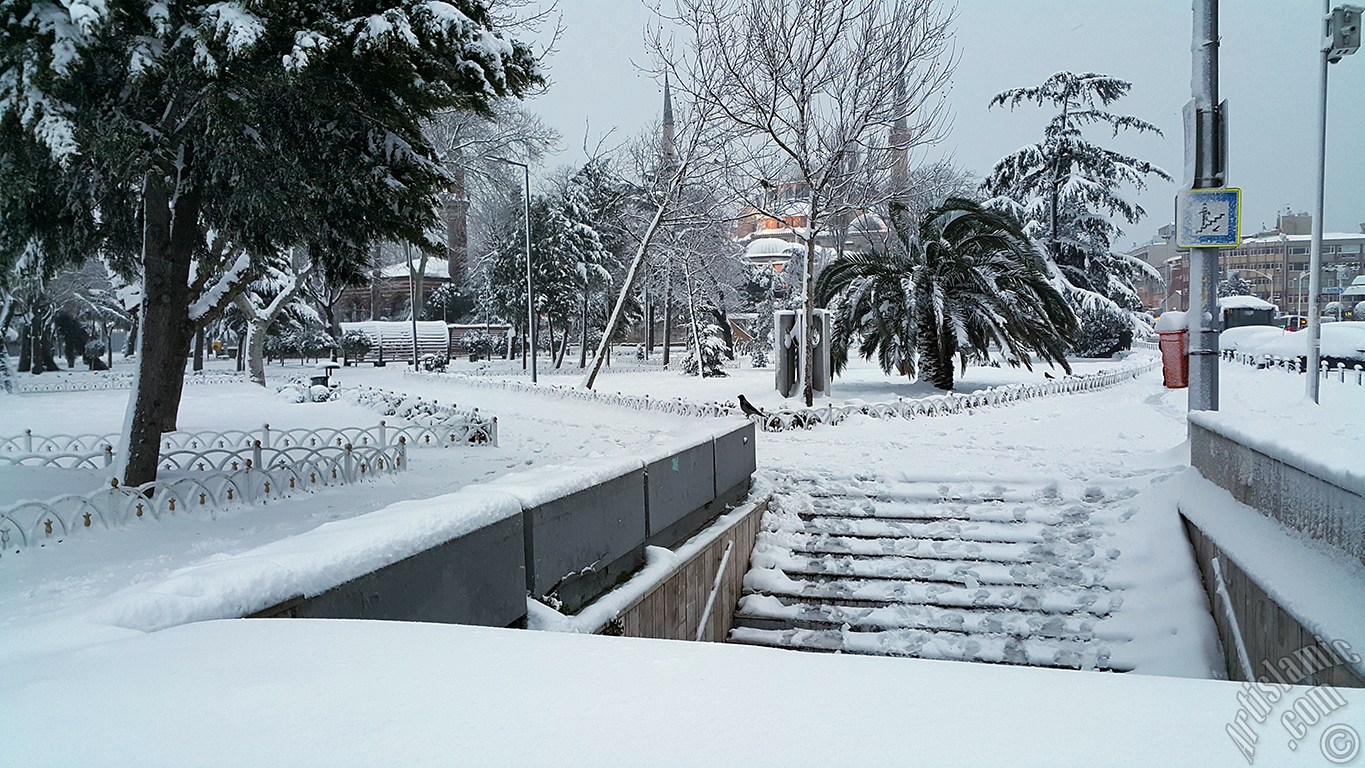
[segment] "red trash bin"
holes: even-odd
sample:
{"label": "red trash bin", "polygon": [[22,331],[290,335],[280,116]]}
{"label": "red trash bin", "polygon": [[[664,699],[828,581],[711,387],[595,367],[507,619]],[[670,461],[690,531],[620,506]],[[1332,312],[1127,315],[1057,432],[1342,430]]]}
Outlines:
{"label": "red trash bin", "polygon": [[1167,388],[1188,388],[1188,362],[1187,349],[1188,329],[1181,329],[1177,331],[1159,332],[1159,346],[1163,362],[1164,378],[1164,383]]}

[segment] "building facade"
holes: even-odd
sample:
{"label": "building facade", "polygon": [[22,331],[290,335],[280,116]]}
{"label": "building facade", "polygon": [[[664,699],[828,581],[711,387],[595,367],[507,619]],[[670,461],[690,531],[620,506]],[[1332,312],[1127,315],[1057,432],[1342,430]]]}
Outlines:
{"label": "building facade", "polygon": [[[1310,261],[1312,216],[1300,213],[1279,215],[1275,228],[1246,236],[1236,249],[1219,249],[1219,279],[1226,279],[1236,272],[1250,287],[1253,295],[1277,306],[1282,314],[1305,314],[1309,303]],[[1157,238],[1128,252],[1130,256],[1142,259],[1162,273],[1162,280],[1144,279],[1137,286],[1145,306],[1156,311],[1187,308],[1189,289],[1189,252],[1176,249],[1173,224],[1160,228]],[[1321,290],[1318,298],[1319,308],[1338,299],[1357,276],[1365,274],[1365,223],[1359,233],[1323,232]]]}

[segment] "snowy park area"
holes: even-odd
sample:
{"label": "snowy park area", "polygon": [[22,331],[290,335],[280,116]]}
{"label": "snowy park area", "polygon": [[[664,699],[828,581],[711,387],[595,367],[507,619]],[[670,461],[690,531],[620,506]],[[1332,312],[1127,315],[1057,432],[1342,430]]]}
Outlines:
{"label": "snowy park area", "polygon": [[[125,764],[167,764],[174,755],[201,754],[204,764],[251,762],[273,752],[296,764],[367,764],[366,755],[421,765],[454,748],[477,764],[598,764],[602,752],[660,747],[655,764],[675,764],[657,735],[615,745],[609,723],[665,689],[669,711],[692,711],[699,729],[762,718],[764,739],[718,738],[716,753],[820,766],[830,753],[781,736],[810,730],[811,722],[773,710],[776,701],[833,698],[853,702],[838,711],[872,732],[902,722],[942,764],[970,765],[1000,754],[988,745],[1064,721],[1069,734],[1050,755],[1084,756],[1121,743],[1137,764],[1208,764],[1208,755],[1240,758],[1220,725],[1236,708],[1236,686],[1145,676],[1220,677],[1220,650],[1174,506],[1183,497],[1233,511],[1240,505],[1189,468],[1184,390],[1164,390],[1159,369],[1097,392],[1050,397],[934,418],[884,420],[854,416],[839,425],[760,435],[758,489],[792,510],[824,497],[927,483],[959,498],[1014,494],[1101,501],[1085,528],[1113,608],[1092,630],[1110,665],[1140,674],[1136,687],[1112,686],[1104,675],[947,665],[926,660],[833,658],[753,648],[715,648],[662,641],[618,640],[471,628],[335,622],[212,622],[176,627],[186,621],[237,615],[243,590],[266,589],[269,582],[217,583],[221,569],[297,556],[290,540],[346,543],[346,538],[312,538],[334,521],[365,516],[398,500],[433,498],[528,468],[554,463],[587,465],[651,449],[674,432],[697,428],[699,419],[489,387],[484,378],[411,376],[392,366],[344,369],[343,382],[404,391],[498,415],[499,445],[412,450],[408,472],[209,519],[175,518],[77,534],[67,541],[0,557],[0,673],[7,679],[5,709],[37,696],[59,709],[74,706],[93,689],[127,715],[106,716],[77,751],[45,752],[18,720],[4,726],[26,765],[83,763],[121,738],[148,744]],[[1302,376],[1224,362],[1222,416],[1265,436],[1315,434],[1305,450],[1346,463],[1365,450],[1365,387],[1328,382],[1321,407],[1303,404]],[[181,427],[220,430],[268,421],[275,426],[368,423],[376,414],[342,402],[294,404],[251,384],[225,384],[187,390]],[[0,432],[116,429],[123,391],[12,396],[0,420]],[[310,734],[307,755],[263,735],[259,746],[225,750],[199,722],[210,701],[232,714],[233,732],[273,733],[272,721]],[[601,388],[720,399],[723,389],[671,371],[604,373]],[[963,749],[963,732],[899,697],[909,689],[944,703],[932,710],[979,712],[989,741]],[[1313,596],[1339,636],[1360,636],[1361,591]],[[136,713],[168,692],[174,680],[182,705],[160,726],[178,735],[155,739]],[[632,692],[586,719],[565,713],[583,686]],[[412,678],[400,660],[423,657],[426,644],[461,648]],[[854,369],[849,388],[863,375],[868,400],[914,394]],[[720,385],[744,385],[760,403],[772,371],[743,372]],[[962,379],[994,386],[1026,370],[971,368]],[[544,719],[520,722],[538,738],[513,737],[508,718],[529,706]],[[252,569],[259,579],[289,579],[291,559]],[[1154,747],[1141,734],[1173,718],[1182,726]],[[268,708],[255,707],[258,684],[280,690]],[[1344,577],[1365,585],[1360,564],[1334,563]],[[343,738],[362,718],[374,741]],[[364,531],[380,543],[396,529],[371,526]],[[442,731],[440,738],[414,742],[407,731]],[[801,694],[782,692],[777,680],[801,680]],[[1272,744],[1265,753],[1287,761],[1298,755]],[[238,693],[218,695],[231,678]]]}
{"label": "snowy park area", "polygon": [[25,0],[0,10],[0,768],[237,768],[843,766],[1365,766],[1365,152],[1360,7],[1221,1],[958,3],[948,0],[383,0],[367,3],[225,0]]}

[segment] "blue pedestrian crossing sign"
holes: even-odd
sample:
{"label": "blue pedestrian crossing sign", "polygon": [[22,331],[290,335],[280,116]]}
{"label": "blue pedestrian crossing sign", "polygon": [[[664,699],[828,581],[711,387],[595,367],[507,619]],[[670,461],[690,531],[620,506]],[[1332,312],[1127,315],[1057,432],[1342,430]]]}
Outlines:
{"label": "blue pedestrian crossing sign", "polygon": [[1177,248],[1235,248],[1241,244],[1241,190],[1236,188],[1196,189],[1182,191],[1177,196],[1176,206]]}

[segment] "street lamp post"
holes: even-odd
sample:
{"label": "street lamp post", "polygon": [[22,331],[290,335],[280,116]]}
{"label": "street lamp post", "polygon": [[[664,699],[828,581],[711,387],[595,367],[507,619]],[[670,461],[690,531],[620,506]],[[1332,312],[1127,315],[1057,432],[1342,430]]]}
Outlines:
{"label": "street lamp post", "polygon": [[[1307,270],[1302,272],[1297,276],[1287,281],[1295,284],[1295,294],[1297,314],[1304,315],[1305,303],[1305,298],[1303,286],[1303,279],[1310,276],[1310,290],[1313,283],[1311,277],[1313,274],[1312,270]],[[1316,302],[1311,306],[1316,307]]]}
{"label": "street lamp post", "polygon": [[404,247],[408,270],[411,312],[410,310],[412,337],[412,371],[418,371],[418,354],[417,321],[416,317],[418,299],[410,244],[405,243]]}
{"label": "street lamp post", "polygon": [[534,305],[534,288],[531,255],[530,224],[530,210],[529,164],[497,156],[489,156],[487,159],[523,168],[524,174],[524,222],[527,301],[528,334],[531,383],[537,383],[537,364],[536,329]]}

